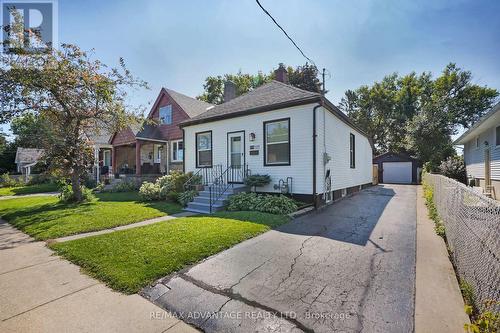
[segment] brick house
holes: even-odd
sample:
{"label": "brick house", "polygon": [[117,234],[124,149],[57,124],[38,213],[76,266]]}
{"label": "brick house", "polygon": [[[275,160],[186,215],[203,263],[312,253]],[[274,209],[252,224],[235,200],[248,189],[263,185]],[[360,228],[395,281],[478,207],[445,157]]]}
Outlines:
{"label": "brick house", "polygon": [[140,128],[129,127],[112,135],[109,142],[112,146],[111,168],[113,173],[142,176],[143,175],[158,175],[166,173],[172,170],[183,170],[183,133],[177,124],[203,113],[213,105],[198,100],[166,88],[162,88],[147,117],[154,120],[155,124],[145,124]]}

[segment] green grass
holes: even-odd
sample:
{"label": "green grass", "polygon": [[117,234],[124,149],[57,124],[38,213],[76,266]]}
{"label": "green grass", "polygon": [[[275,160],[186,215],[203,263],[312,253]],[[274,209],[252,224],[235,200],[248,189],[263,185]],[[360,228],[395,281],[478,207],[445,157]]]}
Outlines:
{"label": "green grass", "polygon": [[45,184],[28,185],[24,186],[12,187],[8,187],[0,188],[0,196],[7,196],[20,195],[40,193],[49,192],[54,192],[58,190],[57,184],[51,183],[43,183]]}
{"label": "green grass", "polygon": [[57,197],[33,197],[8,199],[0,201],[0,216],[19,229],[39,240],[51,239],[80,233],[100,230],[133,223],[157,217],[180,212],[182,208],[179,204],[167,202],[140,202],[137,192],[107,193],[97,194],[97,200],[92,202],[78,205],[60,203]]}
{"label": "green grass", "polygon": [[288,221],[288,217],[256,212],[221,212],[211,216],[189,217],[170,220],[150,225],[62,243],[56,243],[49,245],[55,251],[69,260],[81,266],[85,272],[106,283],[114,289],[127,293],[134,293],[159,278],[181,269],[187,265],[193,264],[207,257],[230,247],[244,240],[255,236]]}

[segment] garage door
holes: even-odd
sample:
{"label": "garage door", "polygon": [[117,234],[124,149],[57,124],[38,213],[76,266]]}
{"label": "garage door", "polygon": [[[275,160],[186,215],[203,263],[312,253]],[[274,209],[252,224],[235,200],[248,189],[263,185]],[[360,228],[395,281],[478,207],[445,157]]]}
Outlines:
{"label": "garage door", "polygon": [[412,162],[383,162],[383,183],[391,183],[412,184]]}

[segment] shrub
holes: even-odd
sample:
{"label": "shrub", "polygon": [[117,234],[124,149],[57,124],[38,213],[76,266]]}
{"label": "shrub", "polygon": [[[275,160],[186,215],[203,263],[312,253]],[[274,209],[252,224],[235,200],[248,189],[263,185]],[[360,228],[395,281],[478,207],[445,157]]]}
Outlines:
{"label": "shrub", "polygon": [[445,176],[456,180],[462,183],[466,184],[467,180],[466,171],[464,160],[462,156],[450,156],[444,161],[440,163],[439,170],[440,174]]}
{"label": "shrub", "polygon": [[256,174],[255,175],[251,175],[245,178],[244,183],[249,186],[254,187],[254,191],[256,191],[256,188],[259,187],[264,186],[270,183],[272,178],[268,175],[264,175]]}
{"label": "shrub", "polygon": [[139,188],[138,184],[136,182],[132,181],[121,181],[123,182],[119,182],[112,186],[112,187],[110,190],[110,192],[130,192],[137,191]]}
{"label": "shrub", "polygon": [[178,194],[177,199],[178,202],[183,206],[187,206],[188,203],[192,201],[197,194],[197,191],[191,190],[183,192],[182,192]]}
{"label": "shrub", "polygon": [[297,204],[291,199],[282,195],[277,196],[273,195],[261,195],[254,193],[240,193],[229,198],[228,210],[245,210],[265,212],[275,214],[283,215],[291,213],[297,210]]}
{"label": "shrub", "polygon": [[142,199],[146,201],[150,201],[159,200],[160,198],[160,188],[157,183],[145,182],[141,185],[141,186],[139,190],[139,195]]}
{"label": "shrub", "polygon": [[10,177],[8,173],[3,173],[5,174],[0,175],[0,187],[12,187],[21,186],[25,184],[21,181],[17,179]]}
{"label": "shrub", "polygon": [[489,300],[484,303],[484,310],[480,313],[476,315],[473,309],[470,305],[465,305],[465,311],[471,318],[471,324],[464,324],[464,328],[467,333],[496,333],[500,332],[500,314],[497,309],[500,304],[500,302],[492,300]]}
{"label": "shrub", "polygon": [[175,191],[171,191],[167,193],[167,199],[173,202],[178,202],[179,193]]}
{"label": "shrub", "polygon": [[32,176],[29,182],[29,185],[33,185],[49,183],[54,181],[54,178],[50,175],[46,173],[40,173],[42,174],[37,174]]}
{"label": "shrub", "polygon": [[[59,195],[59,200],[64,203],[72,203],[76,202],[76,199],[73,192],[72,185],[66,183],[65,185],[60,188],[61,193]],[[86,188],[85,186],[81,186],[82,192],[82,202],[88,202],[92,201],[96,198],[95,197],[91,189]]]}

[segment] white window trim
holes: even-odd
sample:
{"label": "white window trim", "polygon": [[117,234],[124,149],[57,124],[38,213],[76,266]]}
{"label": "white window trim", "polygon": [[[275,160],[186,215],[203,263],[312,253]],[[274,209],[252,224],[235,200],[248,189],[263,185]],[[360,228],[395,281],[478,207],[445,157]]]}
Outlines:
{"label": "white window trim", "polygon": [[[174,145],[175,143],[177,152],[177,157],[179,157],[179,152],[178,154],[179,148],[178,149],[179,142],[183,142],[183,140],[173,140],[175,141],[171,141],[171,161],[174,162],[181,162],[184,160],[181,158],[174,159]],[[184,149],[185,148],[182,148],[182,152]]]}

